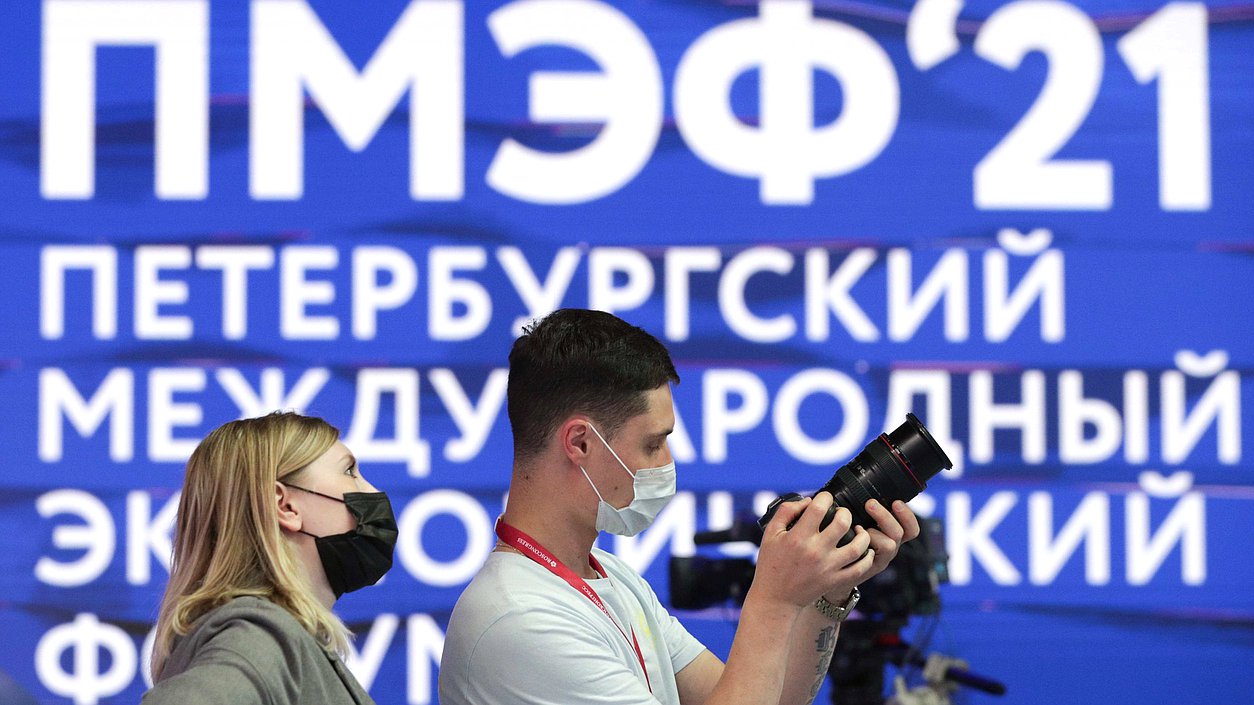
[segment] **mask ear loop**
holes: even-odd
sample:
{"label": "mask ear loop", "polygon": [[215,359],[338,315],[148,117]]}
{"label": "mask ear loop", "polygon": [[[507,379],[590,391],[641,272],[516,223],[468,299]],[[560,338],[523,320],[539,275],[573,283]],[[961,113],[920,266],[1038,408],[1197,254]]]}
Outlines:
{"label": "mask ear loop", "polygon": [[[302,487],[285,483],[280,481],[280,483],[287,487],[323,497],[347,505],[346,501],[342,498],[338,498],[319,492]],[[325,538],[307,532],[302,529],[296,531],[316,539]]]}
{"label": "mask ear loop", "polygon": [[604,502],[604,500],[596,486],[591,480],[588,474],[585,469],[581,466],[579,466],[581,470],[589,484],[594,490],[594,492],[597,496],[600,502]]}
{"label": "mask ear loop", "polygon": [[347,503],[343,498],[339,498],[302,487],[281,482],[279,483],[290,488],[299,490],[345,504]]}
{"label": "mask ear loop", "polygon": [[634,479],[635,475],[621,459],[599,432],[593,424],[589,420],[588,425],[602,442],[607,449],[625,471]]}

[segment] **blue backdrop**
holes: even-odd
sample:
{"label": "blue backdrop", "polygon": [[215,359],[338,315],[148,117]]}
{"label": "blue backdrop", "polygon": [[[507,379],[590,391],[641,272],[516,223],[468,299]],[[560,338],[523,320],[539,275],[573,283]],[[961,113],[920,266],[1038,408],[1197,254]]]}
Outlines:
{"label": "blue backdrop", "polygon": [[[1008,700],[1027,703],[1240,702],[1254,685],[1254,566],[1249,556],[1254,342],[1254,50],[1251,4],[1129,1],[701,2],[518,0],[514,3],[152,0],[25,0],[0,4],[0,278],[4,283],[0,368],[4,470],[0,472],[0,702],[135,703],[145,688],[147,642],[167,573],[170,528],[186,454],[207,431],[232,418],[295,407],[339,425],[372,481],[390,493],[402,524],[396,566],[381,586],[345,597],[337,608],[358,634],[352,666],[378,703],[433,703],[443,629],[455,599],[486,554],[508,479],[511,447],[503,406],[506,355],[519,323],[563,305],[610,309],[667,342],[684,380],[675,390],[680,496],[642,537],[602,542],[640,568],[666,602],[668,557],[693,554],[692,532],[722,527],[782,491],[814,489],[876,434],[917,413],[958,463],[912,505],[944,522],[950,559],[941,615],[926,646],[1009,684]],[[724,657],[735,629],[730,612],[684,613],[691,630]],[[745,555],[743,544],[698,549],[711,555]]]}

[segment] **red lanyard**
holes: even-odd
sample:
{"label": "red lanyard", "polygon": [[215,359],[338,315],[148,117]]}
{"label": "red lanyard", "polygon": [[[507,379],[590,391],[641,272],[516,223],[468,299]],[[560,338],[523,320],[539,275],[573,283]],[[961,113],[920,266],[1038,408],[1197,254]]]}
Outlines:
{"label": "red lanyard", "polygon": [[[516,549],[523,555],[537,563],[564,580],[587,598],[608,617],[626,640],[628,636],[617,623],[593,588],[581,577],[559,560],[551,556],[547,550],[528,535],[504,522],[503,519],[498,519],[495,529],[497,535],[505,545]],[[634,627],[629,624],[631,635],[630,640],[645,676],[648,689],[652,692],[645,662],[634,631]],[[608,578],[608,574],[593,555],[589,553],[588,562],[601,576]]]}

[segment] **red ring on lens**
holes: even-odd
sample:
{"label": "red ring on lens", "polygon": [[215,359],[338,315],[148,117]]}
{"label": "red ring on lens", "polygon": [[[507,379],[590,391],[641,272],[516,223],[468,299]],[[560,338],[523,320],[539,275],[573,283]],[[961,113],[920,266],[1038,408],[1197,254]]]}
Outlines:
{"label": "red ring on lens", "polygon": [[913,471],[909,463],[904,456],[889,440],[888,435],[882,433],[878,438],[888,447],[889,451],[896,460],[900,463],[915,482],[918,487],[922,489],[926,487],[925,483],[920,482],[917,476]]}

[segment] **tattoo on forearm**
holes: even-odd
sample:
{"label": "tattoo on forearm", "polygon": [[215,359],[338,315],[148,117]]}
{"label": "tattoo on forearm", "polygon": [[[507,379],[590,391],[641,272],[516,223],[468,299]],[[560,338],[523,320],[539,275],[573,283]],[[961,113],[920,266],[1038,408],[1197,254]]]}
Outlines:
{"label": "tattoo on forearm", "polygon": [[837,631],[835,627],[826,627],[820,631],[815,641],[815,648],[820,657],[816,666],[815,679],[807,702],[813,702],[824,680],[834,652]]}

